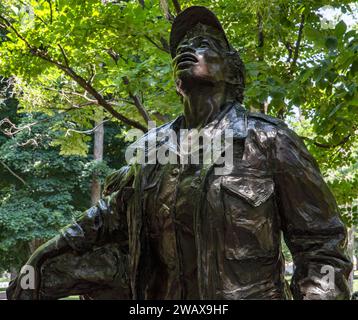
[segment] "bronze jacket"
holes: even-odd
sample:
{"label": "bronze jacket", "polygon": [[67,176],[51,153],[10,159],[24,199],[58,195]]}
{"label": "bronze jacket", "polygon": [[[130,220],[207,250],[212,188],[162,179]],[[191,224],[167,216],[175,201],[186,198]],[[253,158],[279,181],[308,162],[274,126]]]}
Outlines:
{"label": "bronze jacket", "polygon": [[[198,280],[200,299],[286,299],[290,297],[285,289],[284,272],[284,261],[281,251],[282,234],[293,256],[295,269],[291,284],[291,291],[294,299],[350,299],[347,281],[352,265],[345,252],[346,240],[346,230],[340,219],[335,199],[323,179],[316,162],[309,153],[300,138],[281,121],[265,115],[248,112],[238,105],[233,105],[220,121],[219,128],[224,130],[230,127],[234,132],[234,170],[228,175],[213,175],[213,164],[203,167],[197,186],[200,196],[194,214],[195,239],[197,254]],[[137,165],[126,166],[107,179],[103,198],[96,207],[90,209],[77,223],[61,232],[74,250],[85,251],[94,245],[98,246],[109,242],[121,247],[127,268],[122,268],[122,281],[116,297],[145,298],[145,288],[151,273],[151,256],[147,247],[146,234],[146,213],[143,209],[147,187],[154,182],[149,179],[154,165]],[[177,119],[157,129],[162,132],[175,126]]]}

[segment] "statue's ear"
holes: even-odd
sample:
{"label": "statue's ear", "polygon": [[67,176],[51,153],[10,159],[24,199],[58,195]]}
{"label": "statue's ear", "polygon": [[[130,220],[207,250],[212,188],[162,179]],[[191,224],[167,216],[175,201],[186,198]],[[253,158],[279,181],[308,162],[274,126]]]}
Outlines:
{"label": "statue's ear", "polygon": [[176,94],[180,97],[182,97],[182,95],[178,89],[177,87],[176,90]]}
{"label": "statue's ear", "polygon": [[182,103],[183,101],[183,95],[180,91],[180,81],[182,80],[176,79],[175,78],[175,82],[176,92],[179,97],[180,97],[181,101]]}

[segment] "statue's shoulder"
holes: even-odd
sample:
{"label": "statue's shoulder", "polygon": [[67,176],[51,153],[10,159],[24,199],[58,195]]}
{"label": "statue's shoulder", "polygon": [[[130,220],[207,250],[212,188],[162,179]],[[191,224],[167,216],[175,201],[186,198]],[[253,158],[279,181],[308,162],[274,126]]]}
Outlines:
{"label": "statue's shoulder", "polygon": [[114,192],[119,190],[124,187],[131,184],[131,183],[133,179],[134,172],[134,167],[130,165],[125,165],[111,174],[106,177],[104,182],[103,189],[103,196],[106,196]]}
{"label": "statue's shoulder", "polygon": [[235,107],[238,118],[242,117],[246,115],[248,119],[255,122],[256,121],[264,123],[268,123],[275,126],[283,128],[288,128],[287,124],[282,120],[269,115],[264,114],[259,112],[252,112],[247,110],[244,106],[240,104],[236,104]]}
{"label": "statue's shoulder", "polygon": [[[269,131],[273,132],[275,137],[276,141],[285,141],[286,144],[289,140],[291,146],[295,146],[300,149],[307,153],[305,145],[301,137],[299,137],[295,131],[289,128],[287,124],[283,120],[264,114],[256,112],[249,112],[248,117],[252,119],[254,122],[259,121],[263,125],[257,126],[265,131]],[[257,127],[256,123],[254,123],[252,127]],[[264,124],[269,124],[268,126]]]}
{"label": "statue's shoulder", "polygon": [[287,124],[282,120],[274,117],[272,116],[257,112],[248,112],[248,116],[249,118],[254,120],[261,121],[272,124],[273,125],[284,129],[288,128]]}
{"label": "statue's shoulder", "polygon": [[137,142],[140,141],[149,139],[153,136],[151,135],[156,135],[164,133],[166,133],[170,128],[171,130],[180,117],[177,117],[177,118],[173,120],[163,124],[157,127],[157,126],[154,127],[149,129],[146,133],[142,134],[144,135],[138,139]]}

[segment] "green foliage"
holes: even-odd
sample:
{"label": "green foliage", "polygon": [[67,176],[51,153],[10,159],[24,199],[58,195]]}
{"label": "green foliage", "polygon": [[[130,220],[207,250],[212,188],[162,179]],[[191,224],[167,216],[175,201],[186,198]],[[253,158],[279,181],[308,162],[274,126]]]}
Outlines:
{"label": "green foliage", "polygon": [[76,132],[73,132],[65,136],[62,136],[62,135],[57,138],[52,142],[52,146],[61,146],[60,155],[75,155],[86,156],[88,152],[89,147],[87,143],[90,139],[89,137]]}
{"label": "green foliage", "polygon": [[[68,58],[69,65],[83,78],[88,79],[93,75],[92,85],[106,98],[115,102],[123,114],[139,121],[140,117],[133,105],[126,102],[129,90],[135,95],[144,96],[144,103],[149,113],[155,113],[159,109],[161,113],[172,117],[179,112],[179,101],[173,89],[169,55],[165,52],[158,50],[146,37],[152,37],[160,46],[160,39],[167,37],[169,27],[157,5],[147,5],[144,11],[137,1],[121,1],[117,4],[103,4],[99,1],[60,1],[52,4],[52,12],[48,1],[29,1],[34,11],[33,19],[23,20],[23,2],[4,1],[3,6],[5,13],[13,19],[13,23],[33,46],[41,47],[54,59],[64,63],[64,58],[59,47],[61,45]],[[62,71],[52,64],[41,61],[39,57],[34,57],[26,48],[26,44],[11,33],[7,37],[12,41],[4,41],[0,61],[1,69],[6,70],[8,75],[19,76],[18,89],[24,93],[22,104],[26,111],[46,111],[67,103],[59,90],[81,91],[77,84],[64,76]],[[80,123],[92,118],[92,114],[82,110]],[[75,134],[66,138],[75,140],[80,145],[79,139]],[[68,150],[64,139],[57,142],[64,144],[63,151]],[[129,85],[124,85],[123,76],[128,77]],[[81,101],[79,97],[71,97],[72,102]],[[10,61],[4,58],[8,56],[11,50]],[[47,92],[45,88],[56,89]],[[84,147],[78,152],[85,152]]]}
{"label": "green foliage", "polygon": [[[356,160],[349,165],[345,165],[337,169],[327,169],[326,174],[327,180],[333,192],[340,207],[343,219],[348,226],[358,225],[358,200],[357,196],[358,192],[358,164]],[[352,147],[351,154],[353,159],[358,159],[358,144],[356,141]]]}
{"label": "green foliage", "polygon": [[[129,128],[128,123],[114,119],[112,115],[103,111],[98,99],[80,85],[78,77],[85,80],[118,112],[130,119],[145,123],[132,97],[136,96],[151,118],[159,123],[172,119],[181,112],[180,100],[175,91],[168,47],[170,24],[157,1],[145,0],[144,6],[137,0],[118,1],[30,0],[3,0],[0,4],[0,19],[0,69],[3,76],[12,77],[13,85],[10,90],[16,95],[20,103],[6,97],[6,116],[14,122],[16,117],[21,117],[19,124],[28,124],[40,115],[45,121],[30,133],[25,130],[15,136],[21,145],[31,137],[39,142],[40,148],[29,145],[22,147],[4,137],[0,137],[0,159],[25,178],[33,190],[48,190],[66,198],[66,202],[78,209],[71,201],[78,198],[76,192],[83,189],[83,183],[94,171],[103,174],[111,170],[102,163],[90,162],[86,155],[91,154],[90,135],[78,132],[94,128],[94,123],[109,118],[111,122],[107,122],[110,134],[106,136],[105,150],[106,160],[110,167],[118,167],[123,161],[124,142],[114,136],[124,137]],[[317,160],[335,195],[340,206],[350,205],[357,199],[358,59],[357,16],[354,23],[348,25],[341,19],[340,14],[353,15],[358,6],[349,0],[293,0],[254,1],[232,0],[181,0],[182,9],[194,5],[204,5],[213,10],[222,22],[230,41],[239,51],[246,66],[245,104],[247,108],[267,113],[285,119],[304,138],[310,151]],[[4,169],[6,180],[0,180],[0,189],[4,196],[4,206],[14,201],[11,197],[23,187],[20,181]],[[334,23],[326,25],[323,7],[328,5],[337,9],[338,15],[330,18]],[[353,213],[342,214],[348,224],[356,223]],[[63,224],[60,218],[48,223],[50,231],[53,226]],[[60,199],[53,198],[51,212],[55,212]],[[71,70],[78,78],[59,68],[59,64]],[[168,1],[171,14],[175,12],[172,2]],[[23,199],[34,197],[24,193]],[[42,52],[43,58],[39,57],[35,52]],[[46,211],[39,206],[37,212]],[[64,212],[71,212],[69,206]]]}
{"label": "green foliage", "polygon": [[[59,156],[59,149],[50,145],[51,137],[57,133],[49,130],[52,122],[49,121],[31,128],[31,132],[23,130],[11,139],[7,139],[0,147],[0,160],[4,165],[0,165],[0,269],[10,265],[22,264],[29,251],[28,243],[34,240],[45,240],[55,235],[58,229],[69,223],[82,211],[90,206],[90,187],[93,173],[102,181],[112,171],[104,161],[92,161],[91,157],[69,156]],[[48,120],[39,114],[36,118],[24,118],[19,122],[21,126],[35,121]],[[12,174],[12,172],[22,179],[24,183],[18,178]],[[23,144],[30,141],[37,144]]]}
{"label": "green foliage", "polygon": [[[8,270],[13,267],[17,268],[25,262],[30,253],[31,242],[45,241],[55,235],[60,228],[71,222],[84,210],[90,206],[90,188],[93,174],[102,181],[112,171],[105,161],[94,161],[91,156],[82,157],[78,155],[66,156],[61,156],[60,148],[52,145],[55,139],[62,136],[62,131],[53,129],[63,127],[66,123],[66,119],[56,113],[52,118],[45,114],[24,114],[16,115],[17,101],[5,95],[0,108],[0,118],[10,118],[18,129],[25,128],[10,138],[0,134],[0,270]],[[114,137],[119,132],[113,128],[109,127],[105,145],[109,155],[117,155],[117,149],[122,150],[123,146],[122,141]],[[113,165],[119,167],[123,164],[123,158],[108,161]],[[87,142],[86,147],[91,151],[92,147]],[[92,136],[86,136],[90,141]]]}
{"label": "green foliage", "polygon": [[105,162],[97,160],[93,160],[86,163],[83,168],[81,176],[81,179],[85,182],[89,179],[95,175],[95,176],[99,177],[99,180],[101,184],[103,184],[107,176],[114,172],[114,170],[108,167],[108,166]]}
{"label": "green foliage", "polygon": [[[220,0],[214,1],[183,1],[182,8],[192,5],[206,5],[217,13],[224,26],[233,45],[239,50],[246,65],[247,72],[246,107],[262,111],[265,104],[269,114],[284,118],[293,114],[298,106],[302,116],[309,120],[313,127],[313,138],[318,143],[333,146],[340,143],[347,135],[353,136],[356,128],[357,96],[357,30],[353,27],[348,28],[344,21],[338,19],[335,26],[324,27],[319,9],[328,4],[347,14],[358,8],[347,1],[287,1],[277,0],[269,2],[258,0],[249,2]],[[94,87],[123,114],[134,120],[143,121],[128,93],[138,96],[152,118],[162,123],[163,117],[172,118],[180,112],[180,104],[175,92],[167,47],[170,25],[160,10],[159,1],[145,1],[144,8],[139,1],[30,1],[11,1],[2,1],[1,12],[30,46],[39,48],[54,60],[70,66],[80,77],[91,80]],[[40,111],[50,114],[52,110],[80,104],[85,100],[77,94],[84,90],[54,64],[40,59],[12,29],[5,36],[10,40],[3,42],[0,57],[0,65],[7,75],[17,75],[16,89],[21,92],[21,107],[25,112]],[[61,136],[54,143],[61,146],[62,154],[83,154],[87,152],[85,135],[69,134]],[[84,108],[71,110],[69,117],[75,125],[85,126],[86,122],[97,119],[93,111],[100,107],[89,106]],[[311,151],[317,155],[323,167],[340,166],[346,157],[331,158],[331,152],[336,153],[337,149],[320,151],[312,144]],[[354,139],[350,138],[341,148],[344,152],[349,152]],[[258,25],[262,26],[263,43],[258,43]],[[129,84],[124,84],[123,77],[129,79]]]}
{"label": "green foliage", "polygon": [[[24,130],[11,139],[7,139],[0,147],[0,178],[1,182],[0,197],[0,269],[24,263],[24,259],[29,253],[29,243],[33,240],[44,240],[53,236],[59,228],[70,222],[77,211],[85,208],[89,201],[87,194],[89,190],[88,185],[86,189],[79,185],[78,180],[86,163],[85,159],[78,157],[60,157],[56,148],[51,148],[49,144],[51,134],[48,130],[49,123],[44,122],[43,124],[32,128],[31,132]],[[44,120],[40,116],[36,118],[24,118],[19,122],[22,126],[34,121]],[[30,140],[33,144],[22,145]]]}

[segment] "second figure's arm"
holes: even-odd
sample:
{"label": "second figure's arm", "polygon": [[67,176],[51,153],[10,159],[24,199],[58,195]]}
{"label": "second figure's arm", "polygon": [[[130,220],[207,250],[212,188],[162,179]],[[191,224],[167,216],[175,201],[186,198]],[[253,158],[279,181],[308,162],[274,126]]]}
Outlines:
{"label": "second figure's arm", "polygon": [[59,234],[38,248],[31,256],[26,264],[27,268],[32,267],[35,271],[35,289],[22,290],[22,282],[23,275],[21,274],[11,282],[7,292],[8,299],[41,299],[39,292],[41,279],[40,270],[43,263],[54,257],[73,251],[77,252],[81,254],[91,250],[95,246],[100,246],[110,242],[116,242],[125,246],[128,238],[126,214],[125,209],[125,202],[130,195],[128,192],[132,179],[130,171],[130,167],[123,167],[118,171],[107,179],[104,190],[104,196],[96,205],[85,211],[77,221],[61,230]]}

